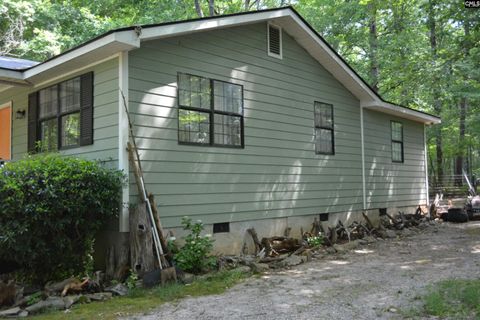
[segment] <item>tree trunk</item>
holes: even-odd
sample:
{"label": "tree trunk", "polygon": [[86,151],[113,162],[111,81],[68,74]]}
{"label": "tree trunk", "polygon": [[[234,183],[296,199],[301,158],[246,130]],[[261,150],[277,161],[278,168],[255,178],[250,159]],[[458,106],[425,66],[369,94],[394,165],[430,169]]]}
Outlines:
{"label": "tree trunk", "polygon": [[130,210],[130,259],[131,269],[140,276],[153,270],[155,266],[155,263],[153,251],[153,246],[152,227],[147,214],[146,202],[142,202],[135,208]]}
{"label": "tree trunk", "polygon": [[456,174],[455,183],[456,186],[462,186],[462,174],[464,162],[464,153],[463,155],[465,145],[466,117],[467,101],[467,97],[462,97],[459,104],[459,133],[458,152],[456,157],[455,166],[455,176]]}
{"label": "tree trunk", "polygon": [[244,11],[249,11],[250,5],[250,0],[245,0],[244,3]]}
{"label": "tree trunk", "polygon": [[370,15],[369,20],[369,46],[370,50],[369,54],[370,66],[371,86],[374,91],[378,92],[378,81],[379,70],[377,53],[378,47],[377,22],[376,20],[377,16],[377,12],[376,3],[373,1],[368,3],[369,15]]}
{"label": "tree trunk", "polygon": [[199,0],[194,0],[195,9],[197,13],[197,14],[200,18],[204,17],[204,15],[202,9],[200,5]]}
{"label": "tree trunk", "polygon": [[[460,100],[459,107],[459,131],[458,150],[456,158],[455,167],[455,172],[456,176],[455,183],[458,186],[462,186],[462,177],[461,177],[464,166],[464,152],[466,148],[465,142],[466,126],[466,117],[468,102],[467,97],[463,96]],[[469,56],[470,42],[470,22],[467,17],[463,22],[464,31],[465,39],[463,42],[463,50],[466,58]],[[464,83],[468,83],[468,76],[464,75]]]}
{"label": "tree trunk", "polygon": [[[428,17],[427,22],[429,29],[431,56],[432,54],[432,65],[435,69],[437,62],[437,40],[436,27],[435,6],[436,4],[435,0],[429,0],[428,7]],[[437,183],[441,188],[443,184],[444,169],[443,171],[443,150],[441,130],[441,124],[437,124],[435,128],[436,156]],[[442,104],[440,98],[440,91],[438,87],[439,79],[434,70],[433,82],[432,80],[433,88],[433,102],[434,112],[436,115],[440,115],[442,108]]]}
{"label": "tree trunk", "polygon": [[215,15],[215,9],[214,0],[210,0],[208,1],[209,7],[209,16],[211,17]]}

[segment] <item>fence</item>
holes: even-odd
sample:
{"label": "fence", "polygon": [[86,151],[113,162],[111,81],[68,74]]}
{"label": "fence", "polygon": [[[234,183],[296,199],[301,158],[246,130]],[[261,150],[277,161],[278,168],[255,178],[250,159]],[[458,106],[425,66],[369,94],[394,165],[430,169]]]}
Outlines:
{"label": "fence", "polygon": [[[466,197],[469,193],[469,185],[464,176],[462,175],[446,175],[439,177],[429,177],[429,189],[430,197],[434,197],[436,193],[437,194],[442,194],[446,197]],[[476,183],[475,178],[469,178],[471,184]]]}

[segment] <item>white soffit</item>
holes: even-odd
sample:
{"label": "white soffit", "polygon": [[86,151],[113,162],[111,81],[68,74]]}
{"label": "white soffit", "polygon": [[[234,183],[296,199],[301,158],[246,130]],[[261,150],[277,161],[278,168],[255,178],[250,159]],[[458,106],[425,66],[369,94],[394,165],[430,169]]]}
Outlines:
{"label": "white soffit", "polygon": [[362,107],[366,109],[380,112],[396,116],[414,121],[426,124],[437,124],[441,123],[441,119],[437,117],[421,112],[411,109],[407,108],[384,102],[382,102],[378,104],[362,104],[361,108]]}

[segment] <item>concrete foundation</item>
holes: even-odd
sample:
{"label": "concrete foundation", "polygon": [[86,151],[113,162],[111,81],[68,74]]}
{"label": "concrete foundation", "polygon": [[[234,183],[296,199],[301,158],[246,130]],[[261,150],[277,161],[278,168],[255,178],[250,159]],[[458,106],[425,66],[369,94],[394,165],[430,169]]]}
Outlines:
{"label": "concrete foundation", "polygon": [[[294,238],[301,238],[301,228],[305,231],[310,231],[315,218],[319,219],[318,213],[317,215],[298,216],[269,219],[241,222],[230,222],[230,232],[220,233],[213,233],[213,224],[205,225],[205,234],[211,235],[214,240],[214,252],[224,254],[237,255],[243,252],[249,253],[253,253],[255,248],[251,237],[246,230],[250,228],[255,228],[259,238],[284,235],[286,228],[291,227],[290,236]],[[329,227],[335,227],[339,221],[348,226],[355,221],[364,221],[361,211],[343,213],[332,213],[328,214],[328,221],[321,222],[322,226],[325,230]],[[167,228],[165,234],[172,232],[178,244],[182,246],[182,237],[186,236],[186,231],[180,227],[175,228]],[[407,213],[414,213],[417,207],[403,207],[401,208],[388,208],[387,211],[390,215],[395,215],[400,211]],[[379,221],[379,209],[366,210],[369,218],[374,225],[378,225]]]}

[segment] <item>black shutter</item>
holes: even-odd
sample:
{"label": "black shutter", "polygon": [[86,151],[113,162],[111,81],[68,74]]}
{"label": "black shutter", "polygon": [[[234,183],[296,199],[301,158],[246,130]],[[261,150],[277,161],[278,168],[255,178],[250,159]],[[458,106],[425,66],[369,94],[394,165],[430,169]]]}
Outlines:
{"label": "black shutter", "polygon": [[80,121],[80,146],[93,144],[93,72],[90,72],[81,76],[81,98]]}
{"label": "black shutter", "polygon": [[36,145],[38,138],[37,130],[38,126],[37,122],[38,102],[38,91],[33,93],[29,94],[28,99],[28,152],[33,153],[37,152]]}

